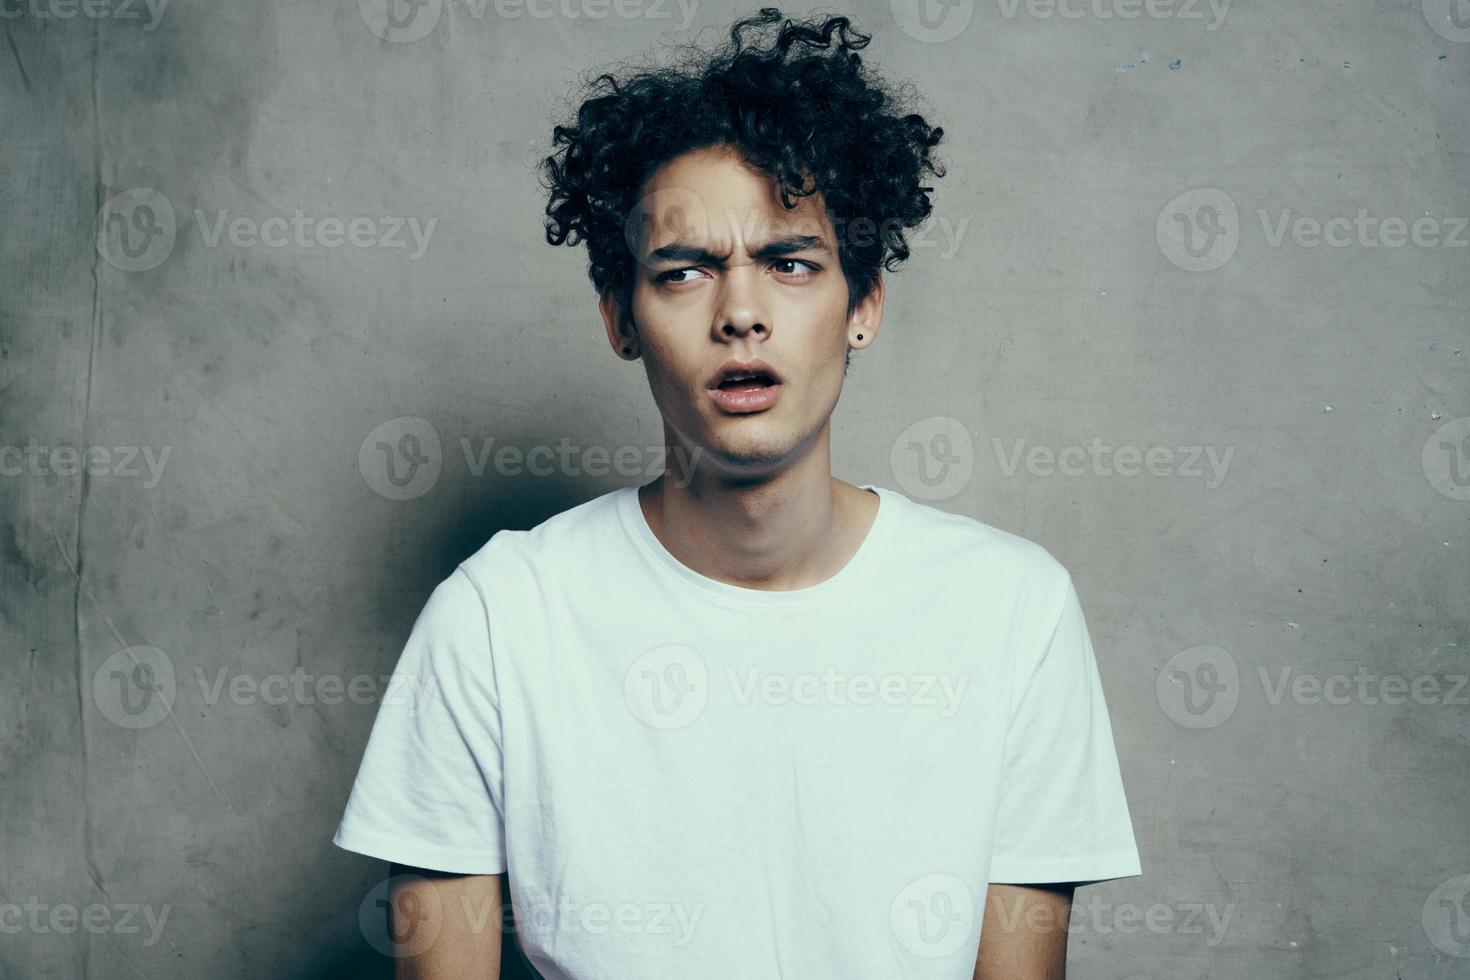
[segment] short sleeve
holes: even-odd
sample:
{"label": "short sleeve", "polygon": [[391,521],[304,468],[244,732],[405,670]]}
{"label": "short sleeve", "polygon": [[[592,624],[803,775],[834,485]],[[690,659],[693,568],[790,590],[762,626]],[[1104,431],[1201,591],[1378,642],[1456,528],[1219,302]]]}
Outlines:
{"label": "short sleeve", "polygon": [[401,864],[459,874],[498,874],[507,871],[504,835],[500,719],[485,605],[476,587],[461,567],[435,589],[415,622],[380,704],[354,784],[333,841],[338,847]]}
{"label": "short sleeve", "polygon": [[995,883],[1093,882],[1142,874],[1098,668],[1075,586],[1068,575],[1059,616],[1038,662],[1017,679],[1021,686],[1007,732],[990,878]]}

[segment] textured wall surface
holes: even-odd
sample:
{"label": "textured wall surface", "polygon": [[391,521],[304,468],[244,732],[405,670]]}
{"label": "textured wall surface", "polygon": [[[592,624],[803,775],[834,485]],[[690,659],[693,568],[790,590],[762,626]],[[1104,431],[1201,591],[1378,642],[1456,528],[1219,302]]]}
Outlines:
{"label": "textured wall surface", "polygon": [[[431,587],[499,527],[524,528],[591,496],[656,474],[661,426],[641,370],[609,352],[580,251],[546,246],[535,168],[579,72],[674,41],[717,39],[740,9],[699,0],[466,2],[363,2],[0,1],[0,249],[0,614],[5,665],[0,704],[0,973],[7,977],[325,977],[390,973],[360,918],[387,866],[329,845],[388,674]],[[1070,963],[1079,978],[1446,978],[1470,975],[1470,638],[1469,15],[1448,1],[1363,3],[1084,0],[932,3],[836,4],[876,36],[864,61],[921,87],[948,171],[909,265],[890,278],[882,342],[856,357],[834,423],[834,470],[1035,539],[1073,570],[1103,672],[1146,875],[1078,891]],[[520,473],[495,450],[562,446],[574,463]],[[623,471],[587,467],[587,447],[632,447]]]}

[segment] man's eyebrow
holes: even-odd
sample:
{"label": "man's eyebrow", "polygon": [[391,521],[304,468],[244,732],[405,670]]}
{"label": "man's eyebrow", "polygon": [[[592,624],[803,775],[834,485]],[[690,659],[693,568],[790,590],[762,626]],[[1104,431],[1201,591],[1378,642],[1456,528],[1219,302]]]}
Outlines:
{"label": "man's eyebrow", "polygon": [[[811,250],[831,253],[830,247],[820,236],[806,235],[790,235],[769,240],[758,248],[751,256],[756,259],[766,259]],[[702,246],[678,241],[673,241],[650,251],[648,261],[665,260],[720,265],[728,256],[717,255]]]}

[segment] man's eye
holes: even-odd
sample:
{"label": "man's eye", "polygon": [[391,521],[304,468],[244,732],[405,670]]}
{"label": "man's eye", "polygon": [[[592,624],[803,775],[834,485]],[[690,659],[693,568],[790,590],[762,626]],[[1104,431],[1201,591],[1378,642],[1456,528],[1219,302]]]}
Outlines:
{"label": "man's eye", "polygon": [[[808,276],[818,271],[816,266],[803,260],[787,259],[775,261],[777,266],[790,265],[804,266]],[[799,275],[804,270],[796,269],[789,274]]]}
{"label": "man's eye", "polygon": [[[808,278],[820,270],[817,266],[804,260],[788,259],[782,259],[773,261],[773,266],[778,267],[777,271],[786,276],[796,276],[802,278]],[[691,280],[680,278],[686,273],[699,273],[699,267],[684,267],[666,271],[656,276],[656,281],[662,283],[683,283]],[[788,271],[778,268],[783,266],[796,266]]]}

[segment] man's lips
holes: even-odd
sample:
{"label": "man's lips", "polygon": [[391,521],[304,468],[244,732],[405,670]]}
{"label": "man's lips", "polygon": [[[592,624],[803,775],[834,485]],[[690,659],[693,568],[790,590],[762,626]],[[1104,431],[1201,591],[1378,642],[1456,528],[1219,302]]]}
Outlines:
{"label": "man's lips", "polygon": [[780,397],[784,386],[778,383],[768,384],[753,382],[743,382],[732,386],[709,388],[709,393],[716,406],[729,414],[750,414],[767,410],[776,404]]}

